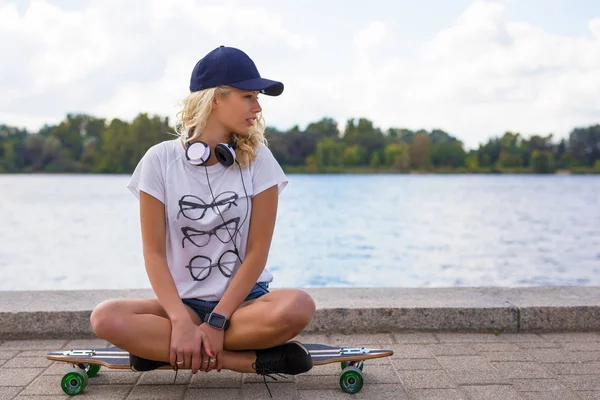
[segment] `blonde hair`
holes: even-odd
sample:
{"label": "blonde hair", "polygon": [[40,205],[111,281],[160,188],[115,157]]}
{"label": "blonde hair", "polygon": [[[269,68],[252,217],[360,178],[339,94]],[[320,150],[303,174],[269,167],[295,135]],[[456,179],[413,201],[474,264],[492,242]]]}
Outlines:
{"label": "blonde hair", "polygon": [[[179,137],[183,140],[192,141],[200,138],[205,127],[212,110],[213,99],[217,96],[227,96],[233,89],[228,86],[220,86],[215,88],[211,88],[191,93],[183,99],[183,105],[181,110],[177,114],[177,121],[175,129]],[[255,159],[255,152],[261,144],[268,144],[264,134],[264,120],[261,112],[259,113],[254,123],[250,128],[248,134],[243,136],[232,133],[232,140],[236,146],[236,159],[242,167],[247,166],[251,161]],[[193,132],[188,138],[187,133]]]}

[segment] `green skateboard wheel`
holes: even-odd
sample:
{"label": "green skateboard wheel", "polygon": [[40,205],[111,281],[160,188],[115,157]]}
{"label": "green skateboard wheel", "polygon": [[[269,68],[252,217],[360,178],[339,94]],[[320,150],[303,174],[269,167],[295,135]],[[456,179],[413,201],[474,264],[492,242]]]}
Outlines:
{"label": "green skateboard wheel", "polygon": [[101,368],[101,366],[97,364],[84,364],[85,370],[87,374],[88,378],[92,378],[96,376],[99,372]]}
{"label": "green skateboard wheel", "polygon": [[353,394],[358,393],[362,388],[364,381],[362,371],[358,368],[354,366],[350,366],[345,368],[340,377],[340,386],[342,390],[346,393]]}
{"label": "green skateboard wheel", "polygon": [[85,371],[77,368],[66,373],[63,377],[61,381],[61,386],[64,392],[68,395],[73,396],[81,394],[87,386],[88,382],[88,377]]}

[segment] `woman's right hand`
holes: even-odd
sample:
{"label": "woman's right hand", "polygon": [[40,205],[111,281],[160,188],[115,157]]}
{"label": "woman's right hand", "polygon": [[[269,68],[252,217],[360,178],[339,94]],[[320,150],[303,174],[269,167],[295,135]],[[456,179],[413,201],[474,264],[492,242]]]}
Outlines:
{"label": "woman's right hand", "polygon": [[207,354],[211,354],[210,344],[208,342],[203,331],[198,326],[194,324],[190,317],[176,322],[172,322],[172,328],[170,346],[170,362],[173,367],[180,369],[192,369],[192,373],[196,374],[201,365],[201,349],[203,346]]}

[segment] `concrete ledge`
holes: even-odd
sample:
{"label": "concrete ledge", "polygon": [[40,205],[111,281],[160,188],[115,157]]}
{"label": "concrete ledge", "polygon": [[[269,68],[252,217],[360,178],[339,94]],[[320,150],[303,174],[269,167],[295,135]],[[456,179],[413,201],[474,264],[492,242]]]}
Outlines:
{"label": "concrete ledge", "polygon": [[[352,333],[372,333],[410,331],[509,332],[600,331],[600,287],[532,287],[528,288],[332,288],[306,289],[313,297],[317,305],[317,313],[305,332]],[[93,308],[103,300],[114,298],[154,298],[154,294],[150,289],[131,290],[53,291],[0,291],[0,339],[73,338],[93,337],[89,322],[89,316]]]}

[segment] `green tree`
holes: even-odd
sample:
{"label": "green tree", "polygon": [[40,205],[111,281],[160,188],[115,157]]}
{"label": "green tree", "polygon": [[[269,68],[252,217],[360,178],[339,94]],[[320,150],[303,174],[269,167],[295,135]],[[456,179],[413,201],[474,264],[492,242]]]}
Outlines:
{"label": "green tree", "polygon": [[0,166],[1,172],[17,172],[17,165],[16,161],[17,155],[15,149],[15,145],[10,141],[5,141],[0,147]]}
{"label": "green tree", "polygon": [[332,139],[322,139],[317,143],[316,160],[318,166],[343,166],[344,150],[345,146],[342,142]]}
{"label": "green tree", "polygon": [[500,140],[500,152],[497,163],[497,166],[501,168],[506,167],[520,167],[524,166],[524,155],[526,151],[525,147],[522,146],[523,139],[519,133],[506,132]]}
{"label": "green tree", "polygon": [[103,133],[101,139],[101,146],[100,151],[94,154],[94,172],[108,173],[126,173],[130,171],[132,167],[133,151],[133,141],[131,135],[131,126],[126,122],[119,119],[113,119],[107,128]]}
{"label": "green tree", "polygon": [[489,167],[495,165],[499,161],[501,149],[500,138],[491,138],[484,146],[480,145],[477,152],[478,156],[478,164],[482,167]]}
{"label": "green tree", "polygon": [[522,156],[523,165],[528,166],[531,164],[531,159],[533,151],[548,152],[552,153],[554,150],[554,146],[552,142],[553,134],[546,135],[548,136],[534,135],[529,138],[522,141],[522,145],[523,149]]}
{"label": "green tree", "polygon": [[344,149],[343,158],[343,164],[349,166],[358,166],[366,163],[367,157],[367,151],[363,148],[357,145],[351,145],[353,146],[348,146]]}
{"label": "green tree", "polygon": [[311,155],[306,157],[305,163],[308,172],[317,172],[318,168],[317,159],[315,155]]}
{"label": "green tree", "polygon": [[381,161],[382,157],[380,153],[381,152],[375,151],[377,152],[373,152],[371,158],[369,162],[369,166],[372,168],[379,168],[381,165]]}
{"label": "green tree", "polygon": [[431,157],[432,143],[430,137],[425,133],[421,132],[416,134],[413,138],[410,148],[410,158],[412,166],[418,169],[425,169],[429,167],[431,163]]}
{"label": "green tree", "polygon": [[335,138],[339,136],[338,124],[333,118],[325,117],[319,121],[310,123],[307,125],[306,132],[309,132],[321,135],[323,137],[333,137]]}
{"label": "green tree", "polygon": [[267,138],[269,146],[275,158],[283,165],[304,165],[305,159],[316,152],[317,142],[324,137],[322,133],[306,132],[301,131],[297,126],[286,132],[281,132],[273,128],[266,127],[265,136]]}
{"label": "green tree", "polygon": [[467,156],[465,160],[465,164],[468,169],[475,170],[479,168],[479,158],[477,152],[473,152]]}
{"label": "green tree", "polygon": [[561,139],[560,143],[555,147],[555,153],[554,157],[556,161],[556,168],[561,169],[569,167],[570,161],[569,153],[567,151],[567,147],[565,139]]}
{"label": "green tree", "polygon": [[402,170],[408,170],[410,166],[410,145],[403,143],[394,143],[386,146],[384,150],[384,163],[387,167],[391,167],[395,169]]}
{"label": "green tree", "polygon": [[570,150],[570,154],[576,163],[583,166],[593,166],[596,160],[600,160],[600,124],[599,124],[585,128],[577,128],[570,132],[568,146]]}
{"label": "green tree", "polygon": [[403,128],[390,128],[386,131],[386,135],[389,143],[401,143],[410,144],[415,134],[416,133],[411,130]]}
{"label": "green tree", "polygon": [[432,162],[435,167],[449,167],[453,168],[460,167],[465,165],[466,154],[461,143],[456,141],[451,141],[449,142],[439,142],[432,145],[431,158]]}
{"label": "green tree", "polygon": [[534,150],[531,157],[532,161],[532,167],[534,172],[547,174],[548,173],[553,173],[555,170],[554,162],[552,153],[550,151],[546,151]]}
{"label": "green tree", "polygon": [[357,145],[363,148],[367,151],[367,157],[365,158],[365,162],[371,158],[373,153],[382,149],[385,145],[385,137],[379,128],[375,128],[371,120],[360,118],[356,123],[354,119],[348,119],[346,125],[342,141],[348,146]]}
{"label": "green tree", "polygon": [[52,128],[49,132],[49,136],[58,139],[62,146],[66,151],[65,155],[68,159],[79,161],[80,159],[83,147],[83,138],[88,117],[84,115],[78,115],[68,114],[66,120],[62,121],[59,125]]}

